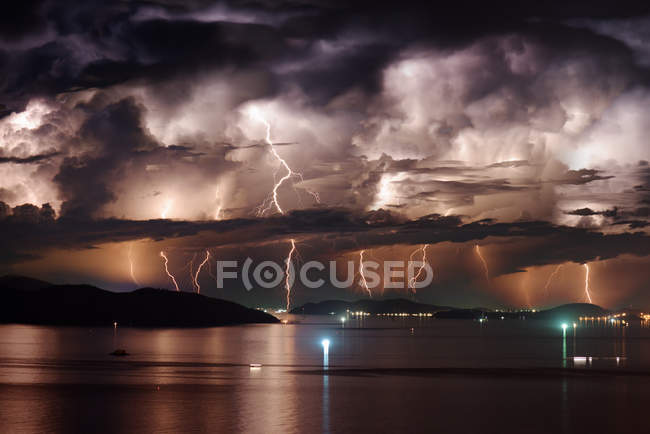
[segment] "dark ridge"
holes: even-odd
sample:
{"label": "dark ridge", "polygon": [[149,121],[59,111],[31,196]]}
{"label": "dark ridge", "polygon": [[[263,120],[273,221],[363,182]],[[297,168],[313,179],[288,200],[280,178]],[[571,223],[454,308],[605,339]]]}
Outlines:
{"label": "dark ridge", "polygon": [[345,314],[348,310],[352,312],[361,311],[372,314],[391,313],[431,313],[443,310],[453,309],[446,306],[438,306],[414,302],[406,299],[396,298],[398,299],[370,300],[362,300],[351,302],[336,300],[331,300],[314,303],[308,303],[302,306],[292,309],[289,313],[296,314],[322,315],[335,314]]}
{"label": "dark ridge", "polygon": [[160,289],[144,288],[128,293],[115,293],[88,285],[55,285],[21,276],[0,276],[0,323],[19,323],[51,325],[100,326],[111,326],[116,322],[120,325],[146,327],[203,327],[255,323],[277,323],[278,319],[261,311],[245,307],[236,303],[192,293],[176,292]]}
{"label": "dark ridge", "polygon": [[361,311],[373,314],[393,314],[406,313],[410,314],[427,313],[432,313],[435,318],[444,319],[478,319],[482,318],[495,319],[519,319],[523,318],[532,319],[574,321],[581,317],[595,317],[608,315],[610,312],[597,305],[582,303],[575,303],[563,305],[551,309],[534,312],[530,311],[524,312],[503,312],[485,308],[478,308],[468,309],[424,304],[402,299],[389,299],[385,300],[361,300],[353,302],[349,302],[338,300],[330,300],[317,303],[308,303],[302,306],[292,309],[290,313],[295,314],[315,315],[344,314],[348,311],[353,312]]}
{"label": "dark ridge", "polygon": [[44,281],[23,276],[13,275],[7,275],[3,276],[0,276],[0,288],[7,288],[5,287],[17,288],[28,291],[38,290],[47,287],[52,286],[52,284]]}
{"label": "dark ridge", "polygon": [[590,317],[605,316],[609,314],[609,311],[597,305],[586,303],[574,303],[570,304],[567,304],[543,311],[538,312],[536,316],[542,319],[559,319],[566,318],[575,319],[578,317]]}

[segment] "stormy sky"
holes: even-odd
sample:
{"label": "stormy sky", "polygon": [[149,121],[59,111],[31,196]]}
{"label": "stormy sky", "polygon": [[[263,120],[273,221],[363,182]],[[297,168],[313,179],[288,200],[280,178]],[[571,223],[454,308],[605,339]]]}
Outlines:
{"label": "stormy sky", "polygon": [[[295,1],[190,2],[162,1],[21,1],[0,18],[0,273],[23,274],[56,282],[85,282],[120,291],[142,286],[173,288],[158,253],[164,250],[183,291],[196,290],[191,277],[208,249],[212,268],[197,276],[203,293],[253,305],[283,306],[284,288],[245,290],[238,280],[219,290],[211,278],[216,260],[284,260],[294,239],[302,261],[358,261],[361,250],[376,260],[404,260],[428,243],[427,259],[436,274],[433,282],[413,295],[393,290],[376,290],[375,297],[409,296],[428,303],[497,307],[539,307],[586,300],[585,282],[595,303],[609,307],[650,305],[650,139],[650,9],[629,2],[593,2],[526,4],[515,2],[400,4],[393,2]],[[361,287],[308,289],[295,284],[292,304],[331,298],[354,299],[367,296]],[[485,258],[490,273],[486,276],[475,245]],[[583,263],[591,267],[588,283]]]}

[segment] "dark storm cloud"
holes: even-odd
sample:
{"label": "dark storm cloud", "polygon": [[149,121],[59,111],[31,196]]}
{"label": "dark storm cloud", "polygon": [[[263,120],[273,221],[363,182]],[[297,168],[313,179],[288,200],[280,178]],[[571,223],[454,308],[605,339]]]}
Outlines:
{"label": "dark storm cloud", "polygon": [[500,192],[524,191],[527,187],[516,186],[510,185],[509,180],[497,179],[473,182],[465,181],[415,181],[408,178],[400,181],[395,181],[396,184],[417,185],[426,188],[431,188],[436,192],[459,194],[492,194]]}
{"label": "dark storm cloud", "polygon": [[582,208],[566,212],[567,215],[586,216],[598,215],[602,215],[606,217],[617,217],[617,210],[616,208],[609,210],[599,211],[595,211],[589,208]]}
{"label": "dark storm cloud", "polygon": [[[24,18],[33,25],[0,46],[0,69],[7,72],[5,80],[0,81],[0,103],[16,109],[31,97],[89,88],[106,88],[122,83],[146,85],[159,99],[156,109],[163,112],[190,97],[197,78],[227,70],[256,71],[257,86],[237,84],[244,92],[237,102],[282,94],[298,84],[306,98],[305,104],[324,107],[326,112],[334,112],[341,106],[371,112],[384,110],[385,102],[381,101],[376,108],[367,108],[368,99],[380,95],[380,79],[385,67],[401,56],[404,50],[435,47],[453,51],[486,36],[519,32],[545,44],[537,60],[551,67],[566,57],[596,50],[601,54],[583,68],[595,88],[609,89],[608,75],[623,76],[622,82],[631,81],[639,72],[621,42],[581,29],[563,27],[557,19],[573,17],[579,10],[566,10],[559,16],[549,8],[499,3],[488,8],[478,5],[479,15],[468,14],[465,6],[444,5],[395,8],[393,4],[369,3],[217,3],[199,2],[185,5],[162,2],[85,3],[69,7],[46,1],[33,9],[39,20]],[[90,112],[77,141],[91,143],[98,148],[82,155],[75,151],[64,162],[55,178],[63,200],[62,214],[95,215],[116,198],[113,182],[134,157],[134,149],[124,148],[150,139],[137,114],[119,115],[116,108],[97,108],[104,114]],[[507,50],[524,51],[524,43],[514,38],[506,51],[498,41],[484,41],[476,50],[490,60],[488,67],[471,73],[475,77],[459,97],[464,105],[504,91],[508,96],[507,112],[490,121],[492,126],[510,122],[530,123],[533,114],[554,110],[556,102],[547,82],[535,76],[513,74],[508,65]],[[395,161],[382,157],[378,163],[348,183],[357,188],[355,197],[344,195],[339,205],[369,207],[384,173],[400,172],[421,175],[477,175],[478,167],[422,167],[416,159]],[[537,188],[530,184],[511,184],[511,180],[499,178],[486,181],[461,179],[420,188],[459,196],[448,204],[465,205],[476,195]],[[473,122],[464,114],[454,123],[444,118],[434,137],[421,137],[425,152],[434,155]],[[558,184],[584,184],[610,177],[589,168],[553,180]],[[484,169],[524,168],[525,160],[492,164]],[[362,92],[358,102],[341,102],[335,98],[353,90]],[[107,128],[100,124],[110,123],[114,131],[93,138],[92,128]],[[403,198],[425,198],[420,191],[402,193]],[[364,135],[371,144],[375,139],[371,122]],[[565,120],[563,113],[550,115],[559,126]],[[245,149],[256,145],[233,144],[233,149]],[[307,178],[319,186],[319,179],[307,172]],[[619,10],[621,16],[639,12]],[[402,185],[423,180],[402,180]],[[592,8],[587,15],[599,16]]]}
{"label": "dark storm cloud", "polygon": [[42,6],[45,2],[41,0],[25,0],[27,1],[13,2],[5,5],[3,13],[0,17],[0,39],[10,41],[14,41],[22,38],[30,34],[38,33],[43,30],[47,22],[42,10]]}
{"label": "dark storm cloud", "polygon": [[[64,199],[61,209],[61,214],[66,217],[85,218],[93,216],[104,205],[116,198],[110,187],[111,181],[120,175],[120,171],[138,149],[150,149],[156,146],[155,141],[143,130],[140,111],[134,100],[130,98],[109,105],[92,113],[79,130],[79,140],[92,146],[92,150],[86,155],[65,158],[54,180],[59,186]],[[95,107],[88,107],[90,112]],[[97,102],[93,101],[90,106]]]}
{"label": "dark storm cloud", "polygon": [[12,40],[33,38],[26,48],[19,44],[0,44],[0,67],[6,74],[0,85],[2,103],[16,105],[16,100],[24,102],[30,96],[46,96],[62,92],[94,87],[105,87],[130,80],[145,79],[151,82],[190,76],[206,70],[229,67],[244,67],[263,64],[288,49],[277,32],[267,26],[254,24],[165,19],[134,20],[133,16],[145,3],[86,2],[75,5],[43,2],[40,10],[44,17],[34,21],[33,26],[14,36]]}
{"label": "dark storm cloud", "polygon": [[635,192],[639,195],[639,203],[644,204],[650,203],[650,168],[647,161],[643,161],[639,163],[638,178],[641,180],[642,184],[636,185],[634,187]]}
{"label": "dark storm cloud", "polygon": [[73,220],[65,218],[55,219],[49,204],[39,208],[32,205],[16,207],[0,221],[0,233],[5,244],[0,261],[6,264],[18,262],[35,257],[51,248],[86,249],[106,243],[145,239],[158,240],[185,239],[188,248],[199,250],[207,248],[234,246],[251,248],[292,238],[313,248],[326,258],[367,249],[404,245],[434,244],[443,242],[462,243],[490,243],[499,238],[510,244],[517,254],[502,260],[498,267],[492,270],[495,276],[520,271],[525,267],[572,262],[581,263],[612,258],[625,254],[645,256],[650,254],[650,237],[642,232],[632,233],[606,234],[588,229],[559,226],[540,221],[501,223],[486,220],[463,224],[460,217],[431,215],[411,221],[385,210],[362,213],[341,209],[328,209],[292,212],[288,215],[261,219],[236,219],[224,221],[196,222],[162,220],[134,221],[114,219],[102,220]]}
{"label": "dark storm cloud", "polygon": [[634,220],[619,220],[621,221],[614,222],[613,225],[624,225],[628,226],[629,229],[641,229],[650,226],[650,222],[646,221]]}
{"label": "dark storm cloud", "polygon": [[494,163],[487,166],[489,168],[505,168],[524,167],[531,166],[531,163],[525,160],[520,160],[516,161],[510,161]]}
{"label": "dark storm cloud", "polygon": [[[348,89],[357,88],[375,94],[379,87],[380,72],[403,48],[415,44],[454,47],[468,43],[480,36],[518,32],[541,38],[556,51],[577,53],[595,48],[624,60],[626,47],[614,40],[583,29],[570,28],[557,23],[570,18],[626,17],[642,15],[649,7],[625,2],[613,10],[603,2],[567,6],[563,3],[538,5],[507,1],[484,3],[450,2],[437,4],[419,3],[399,8],[392,2],[189,2],[82,2],[28,1],[12,6],[3,15],[0,36],[0,67],[6,77],[0,84],[0,103],[18,109],[29,97],[91,87],[102,87],[142,78],[150,82],[187,77],[203,71],[224,68],[259,68],[285,75],[289,82],[299,83],[317,101],[326,101]],[[632,62],[628,58],[628,69],[633,70]]]}
{"label": "dark storm cloud", "polygon": [[579,170],[571,170],[567,171],[565,175],[558,179],[554,179],[553,182],[560,184],[567,184],[580,185],[589,183],[595,181],[604,180],[614,178],[614,176],[608,175],[600,175],[601,171],[593,169],[581,169]]}
{"label": "dark storm cloud", "polygon": [[229,66],[236,67],[248,67],[258,64],[262,66],[271,59],[273,54],[282,52],[288,48],[274,31],[265,26],[250,24],[220,23],[202,23],[187,21],[154,20],[131,24],[118,35],[121,44],[129,45],[131,50],[124,54],[124,60],[114,61],[106,59],[98,60],[88,64],[79,74],[79,85],[83,87],[105,86],[133,79],[144,78],[154,81],[195,74],[204,69],[215,69]]}
{"label": "dark storm cloud", "polygon": [[[77,104],[69,116],[81,115],[83,120],[78,130],[62,140],[61,146],[73,156],[65,156],[53,180],[59,189],[62,200],[61,215],[68,218],[81,219],[95,218],[103,208],[117,199],[116,189],[119,182],[131,178],[153,176],[150,172],[156,168],[181,167],[191,165],[194,173],[211,173],[237,166],[236,163],[226,161],[228,153],[236,148],[228,144],[211,146],[206,150],[201,149],[201,143],[195,142],[185,145],[164,146],[151,136],[143,122],[143,114],[147,109],[131,97],[116,100],[98,92],[90,101]],[[42,158],[32,157],[36,161]],[[28,158],[23,163],[31,162]]]}
{"label": "dark storm cloud", "polygon": [[42,154],[25,157],[5,156],[0,156],[0,164],[4,163],[23,164],[31,164],[41,162],[47,160],[62,154],[59,152],[52,152],[50,153]]}
{"label": "dark storm cloud", "polygon": [[[16,170],[0,188],[0,197],[14,205],[27,201],[62,201],[58,220],[50,206],[0,206],[1,262],[15,262],[38,256],[45,249],[84,249],[110,242],[189,238],[188,248],[235,244],[252,247],[295,235],[334,255],[399,244],[491,242],[493,237],[516,244],[522,251],[497,267],[495,274],[519,271],[527,266],[592,260],[625,254],[648,255],[648,236],[641,233],[603,234],[587,228],[572,228],[532,220],[552,217],[557,201],[553,187],[573,190],[556,194],[574,200],[560,216],[605,217],[601,230],[647,227],[650,177],[647,161],[634,168],[633,206],[617,209],[597,188],[606,182],[624,178],[588,161],[586,154],[599,154],[597,144],[580,154],[581,140],[625,91],[648,86],[648,68],[622,39],[565,23],[573,19],[628,18],[648,13],[648,6],[624,2],[543,3],[506,1],[397,4],[393,2],[300,1],[274,2],[89,1],[75,3],[44,1],[13,4],[0,18],[0,120],[34,100],[51,110],[42,120],[20,119],[11,128],[11,146],[18,150],[0,158],[0,168]],[[295,189],[315,187],[324,199],[320,208],[267,218],[207,222],[216,206],[227,216],[245,216],[271,188],[276,162],[270,163],[262,125],[249,124],[243,111],[248,100],[268,111],[280,151],[304,176]],[[410,218],[435,211],[518,220],[507,224],[486,220],[467,224],[459,216]],[[175,199],[177,216],[198,221],[134,220],[163,214],[157,208]],[[647,99],[641,94],[624,99],[625,114],[640,111]],[[286,210],[297,207],[287,183],[280,195]],[[53,179],[59,196],[40,188]],[[576,115],[589,120],[576,126]],[[421,207],[411,213],[411,200]],[[642,146],[632,140],[631,152]],[[38,106],[28,114],[38,118]],[[617,160],[609,152],[602,160]],[[602,123],[617,124],[616,116]],[[337,249],[327,249],[333,239]]]}
{"label": "dark storm cloud", "polygon": [[[467,206],[474,204],[476,197],[481,196],[541,191],[548,183],[558,186],[565,185],[586,185],[590,183],[614,178],[614,176],[603,176],[600,171],[592,169],[566,170],[548,180],[530,175],[535,171],[543,169],[542,165],[534,164],[524,160],[500,162],[484,166],[469,166],[461,162],[447,161],[432,161],[413,159],[397,160],[383,154],[376,163],[366,182],[366,186],[373,185],[376,191],[381,180],[381,174],[392,174],[401,175],[400,179],[391,181],[390,185],[399,190],[395,198],[406,202],[399,204],[388,203],[384,206],[394,208],[407,208],[412,201],[423,201],[444,203],[449,207]],[[607,217],[615,217],[615,211],[610,211],[584,215],[603,215]],[[524,171],[515,171],[508,172],[502,169],[527,169]],[[456,178],[452,180],[440,180],[445,177]],[[579,215],[572,212],[566,212],[570,215]],[[499,178],[505,175],[511,178]]]}

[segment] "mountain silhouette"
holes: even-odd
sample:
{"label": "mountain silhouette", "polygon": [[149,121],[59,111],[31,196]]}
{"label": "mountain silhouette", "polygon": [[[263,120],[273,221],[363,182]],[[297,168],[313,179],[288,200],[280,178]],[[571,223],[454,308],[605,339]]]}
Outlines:
{"label": "mountain silhouette", "polygon": [[126,293],[117,293],[104,290],[90,285],[57,285],[23,276],[2,276],[0,280],[0,323],[22,323],[56,325],[111,326],[115,323],[121,325],[151,327],[200,327],[255,323],[276,323],[278,319],[261,311],[245,307],[236,303],[193,293],[179,292],[150,288],[144,288]]}

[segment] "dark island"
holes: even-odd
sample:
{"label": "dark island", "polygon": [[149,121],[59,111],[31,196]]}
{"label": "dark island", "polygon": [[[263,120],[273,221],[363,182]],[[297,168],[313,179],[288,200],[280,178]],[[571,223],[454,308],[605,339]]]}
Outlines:
{"label": "dark island", "polygon": [[307,303],[302,306],[292,309],[290,313],[301,315],[343,315],[350,313],[362,312],[372,315],[395,315],[406,314],[411,315],[426,314],[439,319],[533,319],[574,321],[582,317],[603,317],[612,313],[594,304],[578,303],[568,304],[545,310],[534,311],[530,310],[510,311],[495,310],[484,308],[476,308],[472,309],[433,305],[420,303],[400,298],[395,299],[373,300],[360,300],[352,302],[337,300],[331,300],[314,303]]}
{"label": "dark island", "polygon": [[296,314],[315,315],[344,314],[347,312],[365,312],[371,314],[406,313],[411,314],[428,313],[452,309],[452,308],[444,306],[438,306],[420,303],[401,298],[394,299],[372,300],[360,300],[352,302],[337,300],[329,300],[316,303],[306,303],[305,305],[292,309],[289,313]]}
{"label": "dark island", "polygon": [[278,319],[261,311],[245,307],[236,303],[192,293],[180,292],[159,289],[145,288],[126,293],[117,293],[108,291],[89,285],[55,285],[47,282],[20,276],[0,276],[0,323],[18,323],[50,325],[99,326],[111,326],[116,323],[122,326],[153,327],[204,327],[256,323],[278,323]]}

